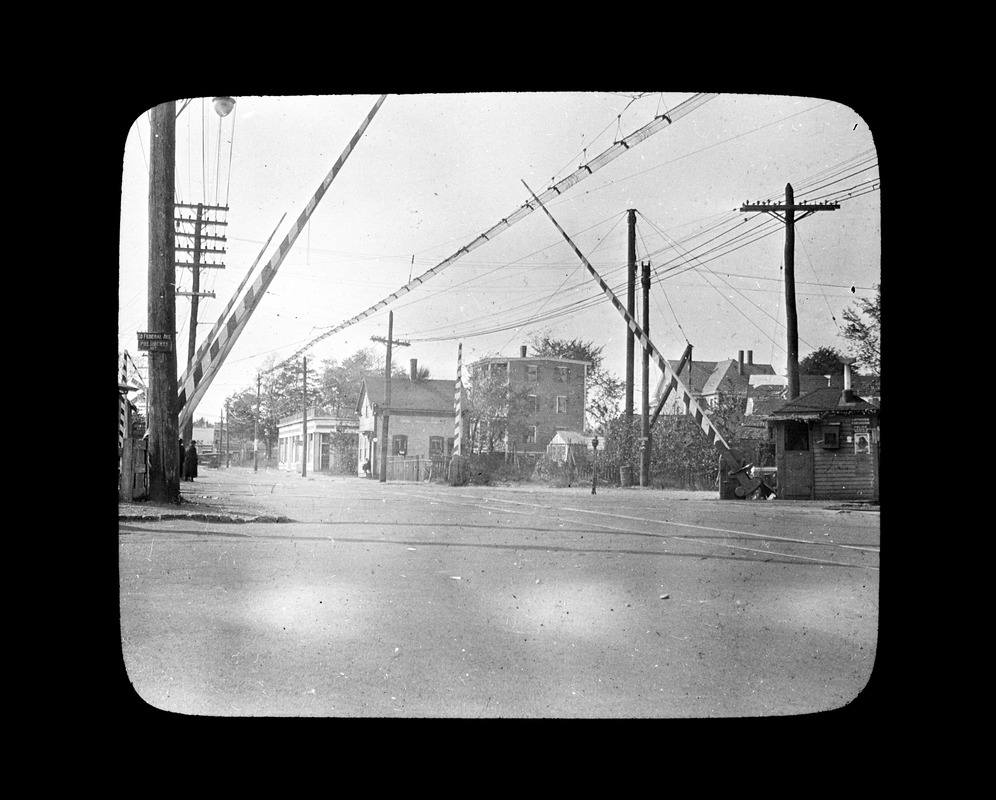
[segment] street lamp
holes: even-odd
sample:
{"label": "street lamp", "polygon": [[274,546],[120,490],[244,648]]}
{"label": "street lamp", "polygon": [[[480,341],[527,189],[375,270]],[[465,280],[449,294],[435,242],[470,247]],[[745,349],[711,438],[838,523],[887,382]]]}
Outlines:
{"label": "street lamp", "polygon": [[233,109],[235,105],[235,98],[228,96],[213,97],[213,106],[217,114],[221,117],[226,117]]}

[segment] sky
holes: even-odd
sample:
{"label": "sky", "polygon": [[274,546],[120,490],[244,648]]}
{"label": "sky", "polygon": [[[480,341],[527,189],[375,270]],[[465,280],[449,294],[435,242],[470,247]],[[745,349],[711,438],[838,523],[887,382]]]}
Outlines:
{"label": "sky", "polygon": [[[194,414],[214,425],[222,415],[226,397],[255,386],[257,374],[305,350],[310,368],[368,347],[383,357],[389,311],[394,311],[394,338],[411,344],[393,349],[395,362],[405,367],[413,357],[436,378],[455,379],[459,343],[465,364],[487,355],[514,355],[538,332],[600,345],[607,371],[625,377],[626,324],[545,213],[537,210],[391,304],[332,336],[323,333],[366,310],[477,238],[527,201],[625,137],[694,96],[692,92],[389,94],[303,229]],[[829,96],[719,94],[564,192],[546,207],[598,272],[625,302],[628,209],[636,210],[636,263],[651,263],[650,337],[666,358],[679,359],[688,342],[699,362],[736,358],[741,349],[785,374],[784,224],[767,214],[739,211],[743,202],[779,202],[791,182],[797,202],[838,202],[840,209],[815,213],[795,224],[795,276],[800,358],[822,346],[847,352],[842,312],[873,296],[881,275],[881,217],[876,133],[857,111]],[[208,334],[255,260],[268,262],[378,98],[377,95],[239,96],[231,115],[221,118],[209,98],[176,98],[176,202],[227,206],[223,268],[201,270],[201,288],[216,295],[199,299],[198,344]],[[136,333],[147,330],[149,115],[143,112],[132,122],[121,155],[121,212],[118,287],[118,347],[141,363]],[[191,302],[181,295],[176,301],[178,370],[186,361]],[[178,290],[191,290],[191,270],[177,269]],[[637,356],[636,397],[639,408],[640,368]],[[660,373],[652,366],[651,391]]]}

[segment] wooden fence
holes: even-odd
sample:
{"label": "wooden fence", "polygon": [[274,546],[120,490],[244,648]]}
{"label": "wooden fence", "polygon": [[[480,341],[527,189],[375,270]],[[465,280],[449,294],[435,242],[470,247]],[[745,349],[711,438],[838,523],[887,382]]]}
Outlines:
{"label": "wooden fence", "polygon": [[119,464],[119,500],[126,502],[131,502],[135,500],[144,499],[148,494],[147,440],[140,438],[125,437],[122,441],[122,445]]}
{"label": "wooden fence", "polygon": [[449,458],[443,457],[429,457],[417,456],[387,456],[386,480],[391,481],[397,481],[418,482],[436,479],[446,480]]}

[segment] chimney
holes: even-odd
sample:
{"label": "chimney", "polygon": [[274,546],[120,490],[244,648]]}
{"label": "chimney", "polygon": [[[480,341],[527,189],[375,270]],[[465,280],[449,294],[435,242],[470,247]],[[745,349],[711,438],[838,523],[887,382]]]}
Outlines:
{"label": "chimney", "polygon": [[417,377],[417,359],[412,358],[414,359],[410,359],[410,381],[416,381]]}
{"label": "chimney", "polygon": [[520,356],[521,358],[525,358],[527,354],[527,346],[523,345],[521,346],[520,347]]}
{"label": "chimney", "polygon": [[753,351],[748,349],[747,354],[747,364],[751,366],[753,365]]}
{"label": "chimney", "polygon": [[738,353],[738,374],[743,376],[744,372],[744,351],[741,349]]}
{"label": "chimney", "polygon": [[839,404],[846,404],[855,402],[855,398],[852,386],[852,382],[851,365],[854,359],[843,359],[844,369],[844,385]]}

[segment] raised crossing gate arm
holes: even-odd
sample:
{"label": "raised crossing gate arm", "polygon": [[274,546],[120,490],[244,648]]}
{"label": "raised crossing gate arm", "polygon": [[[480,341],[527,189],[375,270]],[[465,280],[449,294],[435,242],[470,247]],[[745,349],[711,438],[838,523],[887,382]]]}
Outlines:
{"label": "raised crossing gate arm", "polygon": [[649,352],[657,365],[665,375],[666,391],[678,391],[687,411],[693,418],[721,456],[727,468],[745,490],[751,492],[758,488],[761,482],[749,478],[747,473],[749,465],[741,452],[731,447],[709,418],[704,406],[697,401],[647,335],[602,278],[541,201],[523,180],[530,193],[577,255],[608,298],[626,321],[629,328]]}
{"label": "raised crossing gate arm", "polygon": [[[667,114],[657,116],[649,123],[615,143],[571,174],[544,191],[540,196],[543,202],[555,199],[576,184],[615,159],[637,144],[657,133],[716,97],[717,93],[698,93],[682,102]],[[363,312],[335,326],[314,339],[287,359],[282,364],[295,360],[317,343],[370,316],[419,286],[439,273],[472,250],[486,243],[502,232],[534,211],[532,204],[526,203],[443,261],[410,281],[398,290]]]}
{"label": "raised crossing gate arm", "polygon": [[179,424],[181,429],[192,418],[197,405],[206,392],[266,291],[283,261],[301,232],[306,226],[315,209],[386,98],[386,95],[381,95],[283,240],[274,254],[246,293],[243,300],[220,330],[201,358],[197,359],[178,387]]}

